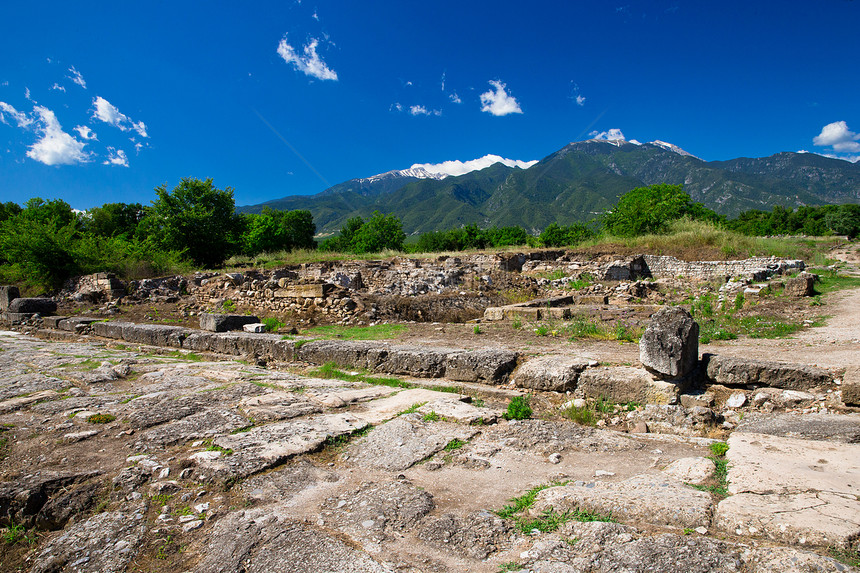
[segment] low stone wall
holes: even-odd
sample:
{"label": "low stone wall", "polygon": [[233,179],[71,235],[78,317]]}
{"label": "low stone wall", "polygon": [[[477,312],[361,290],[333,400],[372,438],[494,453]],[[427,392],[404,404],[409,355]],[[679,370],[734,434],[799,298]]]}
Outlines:
{"label": "low stone wall", "polygon": [[495,384],[505,383],[518,362],[519,354],[511,351],[486,349],[471,351],[460,349],[388,344],[375,342],[311,340],[306,339],[288,340],[277,334],[216,333],[165,325],[144,325],[125,322],[94,322],[89,327],[94,335],[135,344],[169,347],[198,352],[209,352],[244,357],[249,359],[282,362],[297,360],[322,365],[331,361],[342,367],[365,369],[373,372],[431,378],[443,377],[456,381]]}
{"label": "low stone wall", "polygon": [[757,257],[741,260],[719,261],[699,261],[687,262],[668,256],[644,255],[641,257],[645,263],[644,276],[651,276],[655,278],[668,277],[680,277],[697,280],[707,280],[715,278],[738,277],[749,278],[753,280],[764,280],[776,274],[781,274],[794,271],[802,271],[806,268],[804,262],[800,260],[784,260],[771,257]]}

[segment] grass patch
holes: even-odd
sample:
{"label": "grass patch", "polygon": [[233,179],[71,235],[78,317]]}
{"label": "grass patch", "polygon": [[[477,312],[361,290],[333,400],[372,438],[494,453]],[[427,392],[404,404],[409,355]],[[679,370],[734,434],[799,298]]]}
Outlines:
{"label": "grass patch", "polygon": [[[197,354],[193,352],[184,352],[177,350],[161,354],[160,356],[181,360],[192,362],[200,362],[204,360],[204,358]],[[159,357],[159,355],[149,355],[155,357]]]}
{"label": "grass patch", "polygon": [[106,424],[112,422],[117,419],[115,415],[109,414],[94,414],[87,417],[86,420],[88,423],[97,424]]}
{"label": "grass patch", "polygon": [[325,440],[324,445],[325,448],[333,448],[338,449],[342,448],[352,440],[352,439],[366,435],[374,428],[371,424],[361,429],[355,431],[351,433],[347,433],[336,436],[330,436]]}
{"label": "grass patch", "polygon": [[390,387],[410,389],[418,387],[416,385],[396,378],[380,377],[373,377],[364,372],[360,372],[352,374],[340,370],[337,364],[333,362],[328,362],[319,368],[310,371],[309,374],[320,378],[333,379],[337,379],[350,382],[361,382],[374,385],[382,385]]}
{"label": "grass patch", "polygon": [[508,420],[521,420],[530,418],[533,412],[529,404],[529,398],[526,396],[515,396],[510,402],[506,411],[503,415],[504,418]]}
{"label": "grass patch", "polygon": [[379,340],[396,338],[397,335],[407,330],[406,325],[394,324],[380,324],[373,326],[357,326],[329,325],[319,326],[307,329],[303,334],[311,335],[323,339],[364,340]]}
{"label": "grass patch", "polygon": [[278,318],[272,317],[262,319],[262,323],[265,324],[265,328],[267,332],[275,332],[282,327],[285,326],[285,323],[281,322]]}
{"label": "grass patch", "polygon": [[819,276],[814,286],[815,294],[825,294],[845,289],[860,288],[860,277],[853,277],[839,274],[835,269],[810,269],[811,272]]}
{"label": "grass patch", "polygon": [[848,549],[830,548],[829,550],[830,556],[840,562],[853,567],[860,567],[860,549]]}
{"label": "grass patch", "polygon": [[567,485],[568,481],[535,486],[520,497],[511,498],[508,505],[495,512],[501,518],[514,520],[518,529],[524,534],[528,534],[535,530],[543,532],[551,532],[556,530],[564,523],[570,521],[588,522],[593,521],[613,521],[611,515],[605,515],[577,508],[560,513],[551,508],[543,512],[540,516],[533,518],[520,515],[533,506],[540,491],[553,487]]}
{"label": "grass patch", "polygon": [[515,561],[509,561],[499,565],[499,569],[498,573],[508,573],[520,570],[522,568],[521,564]]}
{"label": "grass patch", "polygon": [[225,448],[221,446],[215,444],[211,444],[206,447],[206,451],[214,451],[221,452],[223,456],[228,456],[233,454],[233,450],[229,448]]}
{"label": "grass patch", "polygon": [[29,545],[36,543],[36,535],[28,531],[24,525],[13,523],[0,529],[0,537],[6,545],[15,545],[21,543],[25,543]]}
{"label": "grass patch", "polygon": [[709,447],[712,453],[708,458],[712,460],[716,467],[714,475],[710,483],[699,485],[687,484],[701,491],[706,491],[710,493],[718,500],[724,499],[729,496],[727,472],[728,470],[728,464],[725,455],[730,447],[724,442],[714,442]]}
{"label": "grass patch", "polygon": [[780,338],[794,334],[805,327],[801,322],[787,322],[772,316],[737,316],[737,312],[743,307],[743,300],[742,296],[736,299],[734,305],[724,304],[720,309],[715,295],[708,293],[691,302],[691,314],[700,325],[699,340],[703,345],[715,340],[730,340],[735,339],[740,335],[744,335],[750,338]]}
{"label": "grass patch", "polygon": [[561,415],[580,425],[590,426],[594,426],[597,420],[597,416],[594,411],[587,405],[580,408],[572,404],[571,405],[561,410]]}

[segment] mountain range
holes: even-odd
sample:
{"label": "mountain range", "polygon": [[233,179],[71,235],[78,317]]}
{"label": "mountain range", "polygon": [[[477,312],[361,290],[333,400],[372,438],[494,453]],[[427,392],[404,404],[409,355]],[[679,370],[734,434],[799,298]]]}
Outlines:
{"label": "mountain range", "polygon": [[346,181],[315,195],[296,195],[236,209],[241,212],[258,213],[266,206],[277,210],[310,209],[320,235],[337,231],[350,217],[370,215],[375,209],[399,217],[407,234],[454,228],[473,223],[481,227],[519,225],[531,232],[538,232],[554,221],[563,225],[589,221],[611,208],[624,193],[639,186],[661,183],[682,184],[693,199],[729,217],[750,209],[768,210],[776,205],[788,206],[860,203],[860,164],[809,153],[785,152],[762,158],[741,158],[724,161],[705,161],[665,141],[643,142],[593,139],[570,144],[539,161],[515,161],[491,155],[469,162],[446,162],[438,165],[416,164],[412,168]]}

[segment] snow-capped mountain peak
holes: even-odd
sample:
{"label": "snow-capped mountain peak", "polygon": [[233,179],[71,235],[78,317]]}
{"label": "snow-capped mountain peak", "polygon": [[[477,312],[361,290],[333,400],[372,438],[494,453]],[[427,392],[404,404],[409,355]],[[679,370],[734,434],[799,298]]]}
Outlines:
{"label": "snow-capped mountain peak", "polygon": [[655,140],[649,143],[662,148],[676,153],[680,155],[685,156],[696,157],[696,156],[673,144],[659,140]]}
{"label": "snow-capped mountain peak", "polygon": [[526,169],[537,163],[537,160],[527,161],[507,159],[497,155],[489,154],[480,158],[463,162],[458,160],[448,161],[436,164],[414,164],[408,169],[391,171],[366,178],[362,181],[371,182],[394,177],[412,177],[422,179],[435,179],[440,180],[450,176],[458,176],[489,167],[497,163],[501,163],[506,166]]}

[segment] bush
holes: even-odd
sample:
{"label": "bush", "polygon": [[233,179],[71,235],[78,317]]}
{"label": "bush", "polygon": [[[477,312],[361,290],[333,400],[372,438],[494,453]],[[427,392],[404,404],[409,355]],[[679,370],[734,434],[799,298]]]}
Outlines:
{"label": "bush", "polygon": [[530,418],[532,414],[532,410],[529,404],[529,398],[525,396],[517,396],[511,399],[506,412],[503,417],[508,420],[521,420]]}
{"label": "bush", "polygon": [[603,222],[605,231],[612,235],[620,237],[632,237],[649,234],[660,234],[668,231],[670,222],[685,217],[698,220],[721,221],[721,217],[699,203],[693,203],[681,185],[658,184],[645,187],[635,188],[622,196],[613,210],[605,216]]}

